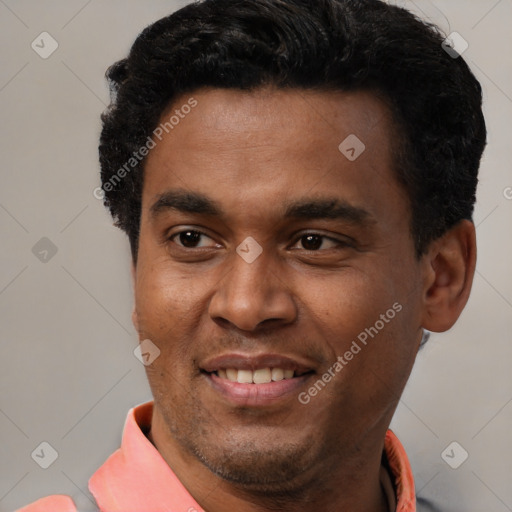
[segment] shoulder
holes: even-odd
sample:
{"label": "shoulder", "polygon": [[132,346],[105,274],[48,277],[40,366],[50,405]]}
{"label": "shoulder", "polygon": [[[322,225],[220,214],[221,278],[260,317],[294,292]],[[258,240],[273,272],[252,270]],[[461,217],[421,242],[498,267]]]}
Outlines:
{"label": "shoulder", "polygon": [[72,499],[68,496],[62,495],[53,495],[37,500],[37,501],[18,510],[15,512],[77,512],[77,510]]}

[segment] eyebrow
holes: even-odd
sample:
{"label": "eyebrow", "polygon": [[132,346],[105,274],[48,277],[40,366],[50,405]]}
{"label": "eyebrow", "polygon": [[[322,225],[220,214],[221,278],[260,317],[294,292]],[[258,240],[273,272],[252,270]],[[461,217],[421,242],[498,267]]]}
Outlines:
{"label": "eyebrow", "polygon": [[285,218],[304,219],[304,220],[313,219],[325,219],[344,220],[357,225],[369,225],[373,224],[377,221],[367,210],[350,204],[346,201],[338,198],[321,198],[317,199],[299,200],[288,203],[285,213]]}
{"label": "eyebrow", "polygon": [[208,215],[222,217],[223,213],[221,207],[215,201],[200,193],[179,191],[168,191],[159,196],[150,209],[151,216],[155,217],[168,210],[174,210],[186,213]]}
{"label": "eyebrow", "polygon": [[[323,198],[316,198],[300,199],[285,203],[284,219],[299,219],[308,220],[325,219],[344,220],[356,225],[367,226],[375,223],[376,219],[365,209],[352,205],[346,201],[335,197],[325,197]],[[165,192],[159,196],[150,209],[151,216],[156,217],[169,210],[176,210],[184,213],[213,216],[223,218],[226,214],[218,203],[202,193],[175,190]]]}

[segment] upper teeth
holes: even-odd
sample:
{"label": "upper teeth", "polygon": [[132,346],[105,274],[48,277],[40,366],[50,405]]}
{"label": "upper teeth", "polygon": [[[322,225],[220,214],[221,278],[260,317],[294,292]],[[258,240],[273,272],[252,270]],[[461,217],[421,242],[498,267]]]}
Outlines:
{"label": "upper teeth", "polygon": [[294,375],[294,370],[284,370],[280,368],[262,368],[254,371],[250,370],[239,370],[231,368],[227,369],[221,369],[217,372],[219,377],[235,382],[242,383],[251,383],[258,384],[269,383],[272,381],[279,381],[285,379],[292,379]]}

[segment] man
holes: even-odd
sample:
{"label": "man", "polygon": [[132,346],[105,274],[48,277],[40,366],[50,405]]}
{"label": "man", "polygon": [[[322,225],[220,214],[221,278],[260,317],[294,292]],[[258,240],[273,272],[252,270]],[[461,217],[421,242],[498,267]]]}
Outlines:
{"label": "man", "polygon": [[[121,446],[91,478],[89,486],[101,511],[326,511],[409,512],[435,509],[416,501],[412,473],[403,446],[388,428],[426,330],[444,332],[455,323],[469,297],[476,260],[475,229],[471,220],[480,158],[485,144],[480,86],[462,59],[442,47],[443,36],[402,9],[374,0],[208,0],[188,6],[145,29],[135,42],[128,57],[108,69],[113,103],[104,115],[100,149],[102,192],[117,225],[128,234],[132,250],[135,303],[133,316],[154,400],[129,412]],[[70,498],[54,495],[22,510],[75,511]]]}

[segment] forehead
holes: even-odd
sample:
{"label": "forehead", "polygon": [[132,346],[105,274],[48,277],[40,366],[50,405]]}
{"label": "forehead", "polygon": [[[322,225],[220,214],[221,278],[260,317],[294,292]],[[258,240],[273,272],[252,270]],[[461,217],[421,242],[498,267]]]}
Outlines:
{"label": "forehead", "polygon": [[[208,146],[212,141],[219,150],[234,144],[240,149],[256,149],[259,145],[268,147],[286,144],[300,152],[331,145],[330,149],[337,149],[340,142],[350,135],[360,135],[371,154],[376,151],[382,152],[393,139],[391,132],[391,115],[385,103],[370,92],[315,91],[299,89],[278,89],[267,87],[249,91],[230,89],[202,89],[175,99],[161,117],[161,126],[169,128],[163,133],[166,144],[159,144],[153,153],[158,154],[165,146],[172,147],[180,146],[185,150],[189,144],[197,146],[203,143],[208,151],[215,149]],[[322,152],[313,151],[312,156],[319,158]],[[189,108],[192,98],[197,105],[193,108]],[[169,126],[169,119],[174,126]],[[223,147],[219,146],[220,138]]]}
{"label": "forehead", "polygon": [[[242,199],[246,207],[261,212],[294,197],[339,195],[342,200],[354,204],[369,203],[369,210],[383,208],[398,197],[403,201],[403,194],[394,175],[391,148],[394,138],[390,113],[384,103],[367,91],[352,93],[263,88],[252,91],[202,89],[176,99],[161,117],[162,127],[173,116],[172,130],[169,124],[146,160],[143,205],[148,208],[164,191],[178,188],[201,193],[221,202],[227,209],[238,207]],[[196,105],[191,109],[183,107],[191,103]]]}

